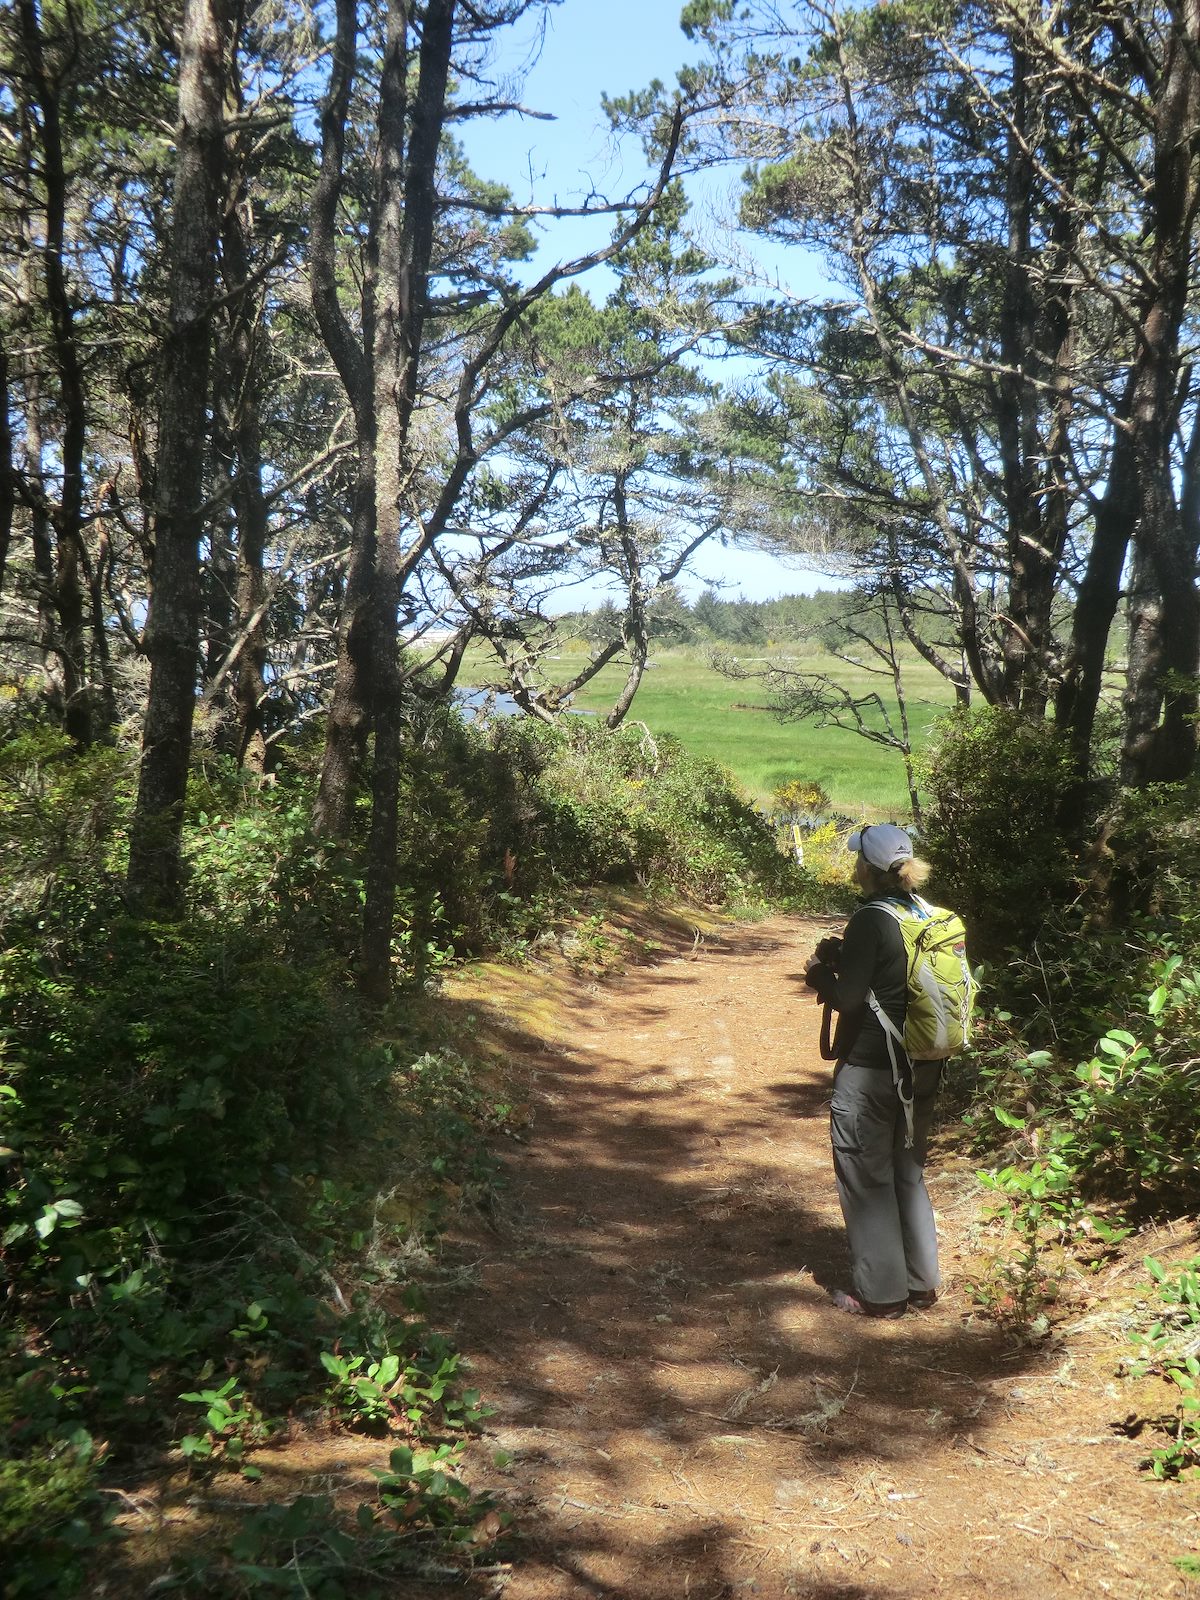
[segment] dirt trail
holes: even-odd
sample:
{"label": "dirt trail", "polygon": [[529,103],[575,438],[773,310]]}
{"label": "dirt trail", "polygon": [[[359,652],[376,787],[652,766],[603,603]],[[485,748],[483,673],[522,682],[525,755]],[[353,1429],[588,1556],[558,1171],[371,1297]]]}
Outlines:
{"label": "dirt trail", "polygon": [[[515,1026],[490,977],[452,989],[451,1003],[479,1013],[490,988],[511,1057],[531,1072],[529,1144],[509,1147],[506,1195],[496,1229],[455,1244],[477,1281],[443,1307],[496,1414],[474,1480],[498,1482],[489,1455],[499,1446],[514,1458],[497,1484],[521,1531],[512,1566],[475,1579],[471,1592],[514,1600],[714,1600],[718,1596],[1064,1596],[1077,1590],[1121,1597],[1183,1595],[1200,1590],[1171,1564],[1200,1545],[1195,1488],[1157,1485],[1136,1469],[1146,1447],[1113,1427],[1131,1406],[1116,1366],[1123,1349],[1118,1312],[1103,1301],[1074,1308],[1070,1324],[1039,1350],[1020,1346],[996,1324],[974,1316],[960,1285],[974,1207],[963,1172],[930,1167],[949,1291],[935,1310],[890,1323],[851,1318],[832,1310],[826,1292],[845,1281],[845,1254],[826,1141],[828,1068],[817,1059],[817,1011],[796,976],[820,929],[785,919],[723,930],[610,982],[567,986],[536,1028]],[[1113,1271],[1129,1302],[1143,1245]],[[1181,1229],[1174,1250],[1196,1247]]]}

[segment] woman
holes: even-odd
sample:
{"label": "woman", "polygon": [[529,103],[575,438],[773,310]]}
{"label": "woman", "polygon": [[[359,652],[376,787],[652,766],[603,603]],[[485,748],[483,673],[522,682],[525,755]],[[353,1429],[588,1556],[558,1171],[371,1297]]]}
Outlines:
{"label": "woman", "polygon": [[[868,1001],[871,995],[899,1031],[905,1020],[907,963],[903,935],[887,902],[909,905],[931,870],[914,856],[910,838],[899,826],[885,824],[866,827],[850,836],[848,847],[857,852],[855,878],[865,898],[848,923],[842,940],[824,940],[806,966],[806,982],[839,1013],[832,1049],[837,1061],[831,1107],[831,1131],[836,1182],[848,1235],[852,1270],[852,1289],[832,1294],[836,1307],[851,1314],[891,1318],[934,1305],[940,1282],[934,1216],[922,1173],[940,1073],[940,1061],[911,1062],[912,1142],[886,1036]],[[901,1052],[900,1071],[906,1078],[909,1064]]]}

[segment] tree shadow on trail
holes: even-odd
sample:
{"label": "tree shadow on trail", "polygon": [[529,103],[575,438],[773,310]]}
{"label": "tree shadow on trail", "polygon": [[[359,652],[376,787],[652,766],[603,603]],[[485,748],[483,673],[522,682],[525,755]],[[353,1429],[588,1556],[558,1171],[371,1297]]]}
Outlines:
{"label": "tree shadow on trail", "polygon": [[[479,1276],[480,1289],[442,1305],[496,1407],[495,1438],[515,1456],[513,1492],[536,1524],[535,1547],[556,1552],[559,1572],[604,1559],[640,1575],[634,1588],[607,1567],[577,1590],[647,1600],[686,1592],[664,1564],[670,1542],[700,1539],[704,1558],[678,1556],[693,1595],[731,1593],[718,1573],[745,1569],[742,1499],[769,1513],[782,1483],[806,1482],[810,1499],[825,1480],[882,1468],[896,1475],[987,1431],[990,1400],[985,1384],[1044,1364],[993,1326],[964,1327],[946,1306],[893,1323],[844,1316],[831,1307],[826,1290],[845,1281],[846,1250],[827,1154],[828,1077],[807,1034],[812,1020],[786,1015],[790,1001],[776,968],[773,995],[732,1013],[715,980],[762,951],[750,940],[718,960],[626,977],[618,990],[595,989],[574,997],[568,1044],[551,1044],[506,1022],[498,1030],[507,1053],[531,1072],[539,1105],[531,1144],[505,1156],[507,1191],[499,1234],[459,1240]],[[822,1576],[809,1562],[798,1594],[834,1597],[867,1592]]]}
{"label": "tree shadow on trail", "polygon": [[813,1119],[828,1116],[831,1086],[831,1079],[800,1081],[787,1080],[770,1085],[767,1091],[773,1098],[780,1111],[791,1117],[799,1119]]}
{"label": "tree shadow on trail", "polygon": [[[422,1544],[455,1588],[475,1600],[710,1600],[747,1594],[766,1600],[911,1600],[932,1590],[1012,1600],[1033,1591],[1060,1600],[1068,1591],[1022,1565],[999,1529],[1016,1496],[1028,1523],[1033,1477],[999,1428],[1014,1385],[1053,1360],[987,1324],[962,1325],[952,1302],[892,1324],[841,1315],[826,1291],[846,1282],[847,1260],[828,1146],[829,1065],[816,1061],[816,1007],[793,979],[814,930],[798,927],[796,938],[742,929],[692,962],[690,934],[659,967],[635,971],[610,987],[533,976],[497,973],[505,1000],[446,999],[448,1036],[483,1038],[503,1050],[536,1109],[528,1137],[496,1142],[504,1180],[492,1212],[465,1217],[448,1237],[428,1312],[450,1336],[495,1414],[468,1453],[471,1488],[494,1491],[515,1522],[502,1544],[474,1546],[475,1571]],[[197,1567],[188,1596],[248,1593],[228,1563],[210,1571],[212,1519],[245,1509],[292,1510],[299,1496],[331,1497],[336,1538],[325,1539],[319,1511],[303,1541],[317,1562],[346,1547],[346,1569],[326,1591],[305,1567],[289,1590],[295,1547],[278,1556],[282,1592],[436,1600],[447,1591],[427,1573],[371,1578],[377,1530],[353,1525],[356,1506],[377,1501],[374,1476],[399,1438],[366,1442],[316,1427],[262,1455],[264,1483],[231,1496],[225,1478],[186,1496],[186,1522],[169,1526],[173,1552]],[[957,1499],[978,1527],[923,1553],[913,1511]],[[552,1038],[512,1021],[524,990],[530,1016],[566,1015]],[[1100,1546],[1092,1528],[1077,1526],[1072,1563]],[[1009,1463],[985,1504],[986,1456]],[[140,1573],[105,1595],[148,1594]],[[1002,1575],[976,1561],[993,1549],[1012,1567]],[[1102,1570],[1103,1549],[1079,1585]]]}

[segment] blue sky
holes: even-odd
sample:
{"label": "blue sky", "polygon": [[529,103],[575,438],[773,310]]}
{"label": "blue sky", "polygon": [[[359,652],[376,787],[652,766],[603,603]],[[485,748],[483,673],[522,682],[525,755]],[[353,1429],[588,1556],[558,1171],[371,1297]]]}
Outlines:
{"label": "blue sky", "polygon": [[[701,47],[688,41],[677,24],[683,0],[567,0],[549,11],[543,49],[526,78],[520,100],[532,109],[553,114],[554,122],[512,116],[470,127],[466,140],[468,155],[481,176],[504,182],[521,202],[578,204],[592,188],[616,198],[629,192],[646,176],[640,145],[629,141],[623,149],[615,144],[601,106],[602,93],[614,96],[645,87],[656,77],[671,86],[680,67],[700,58]],[[681,586],[693,598],[708,583],[718,583],[726,593],[759,599],[835,585],[835,580],[807,571],[795,557],[786,561],[757,551],[723,549],[715,543],[696,558],[693,576]],[[606,242],[612,223],[601,218],[545,225],[542,248],[549,260],[565,260]],[[528,26],[509,35],[501,67],[519,68],[527,58],[538,30]],[[583,278],[594,294],[605,293],[603,280]],[[715,182],[731,189],[737,175],[733,171]],[[806,273],[806,265],[798,259],[791,263],[797,273]]]}
{"label": "blue sky", "polygon": [[[614,145],[601,106],[601,94],[617,95],[647,86],[654,77],[672,85],[679,67],[697,58],[699,47],[688,42],[677,24],[682,0],[567,0],[547,12],[544,45],[526,80],[523,102],[534,110],[553,115],[553,122],[515,117],[478,125],[470,142],[471,154],[483,175],[499,178],[510,186],[519,200],[556,198],[569,204],[585,194],[591,182],[615,195],[630,189],[645,173],[640,150],[631,146],[623,155]],[[538,28],[512,29],[501,64],[518,67],[528,54]],[[533,194],[524,176],[531,165],[534,178]]]}

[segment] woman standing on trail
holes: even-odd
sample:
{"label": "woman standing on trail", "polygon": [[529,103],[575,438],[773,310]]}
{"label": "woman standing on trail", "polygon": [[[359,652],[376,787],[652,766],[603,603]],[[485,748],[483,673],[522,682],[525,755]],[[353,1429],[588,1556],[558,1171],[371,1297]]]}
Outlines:
{"label": "woman standing on trail", "polygon": [[912,1061],[912,1137],[908,1144],[905,1110],[894,1077],[886,1033],[868,1003],[871,994],[897,1029],[904,1030],[907,991],[907,957],[900,927],[885,902],[913,903],[913,895],[929,875],[928,865],[914,858],[909,834],[891,823],[867,827],[851,835],[847,847],[857,852],[854,876],[865,897],[847,925],[842,939],[823,939],[805,967],[806,983],[839,1014],[831,1054],[836,1060],[831,1109],[831,1132],[836,1182],[848,1236],[852,1271],[851,1289],[833,1291],[834,1305],[851,1314],[891,1318],[934,1305],[940,1281],[935,1223],[922,1172],[942,1063],[919,1060]]}

